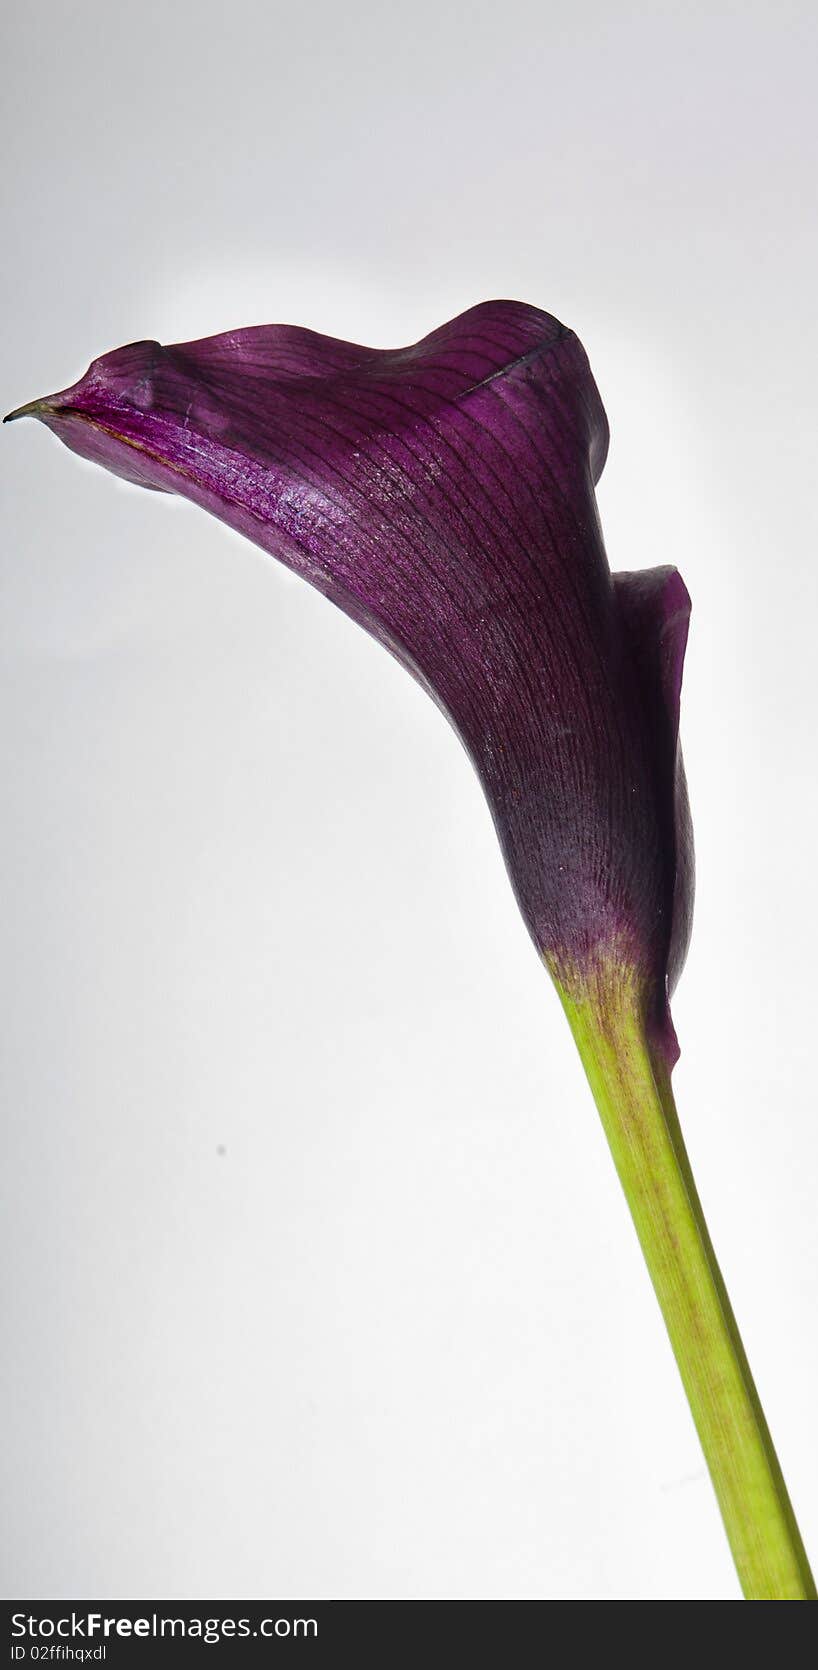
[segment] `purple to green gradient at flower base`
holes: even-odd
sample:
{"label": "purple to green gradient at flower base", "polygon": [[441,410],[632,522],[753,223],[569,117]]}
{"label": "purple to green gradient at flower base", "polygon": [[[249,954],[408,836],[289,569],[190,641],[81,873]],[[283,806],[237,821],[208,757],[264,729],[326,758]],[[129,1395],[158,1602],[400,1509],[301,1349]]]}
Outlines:
{"label": "purple to green gradient at flower base", "polygon": [[589,979],[636,973],[651,1033],[670,1061],[677,1053],[666,1000],[685,957],[692,904],[692,842],[678,738],[679,699],[689,614],[688,592],[674,568],[610,575],[593,492],[605,462],[609,426],[583,349],[575,334],[536,308],[509,301],[478,305],[406,350],[373,350],[286,326],[260,326],[171,347],[143,341],[98,358],[79,383],[28,407],[74,450],[137,483],[180,493],[222,518],[315,585],[391,650],[447,713],[479,772],[525,922],[561,986],[578,992]]}

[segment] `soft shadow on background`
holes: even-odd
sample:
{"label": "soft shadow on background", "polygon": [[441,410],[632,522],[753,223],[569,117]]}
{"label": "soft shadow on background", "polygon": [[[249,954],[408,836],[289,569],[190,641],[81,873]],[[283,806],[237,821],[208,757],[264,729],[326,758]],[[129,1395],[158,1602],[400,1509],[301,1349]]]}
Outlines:
{"label": "soft shadow on background", "polygon": [[[738,1587],[675,1367],[589,1094],[556,998],[520,923],[476,780],[452,732],[396,664],[328,604],[191,506],[135,491],[68,456],[44,430],[20,424],[2,438],[3,1084],[6,1294],[4,1585],[17,1596],[734,1598]],[[818,1145],[814,1087],[816,888],[816,433],[815,8],[805,5],[373,5],[143,4],[137,9],[51,2],[6,13],[2,409],[75,380],[97,353],[140,336],[170,341],[280,319],[385,347],[409,342],[481,298],[512,295],[557,313],[585,342],[612,424],[612,447],[599,498],[612,567],[678,564],[695,602],[682,717],[700,871],[693,949],[674,1009],[683,1052],[675,1083],[700,1190],[808,1546],[817,1555]]]}

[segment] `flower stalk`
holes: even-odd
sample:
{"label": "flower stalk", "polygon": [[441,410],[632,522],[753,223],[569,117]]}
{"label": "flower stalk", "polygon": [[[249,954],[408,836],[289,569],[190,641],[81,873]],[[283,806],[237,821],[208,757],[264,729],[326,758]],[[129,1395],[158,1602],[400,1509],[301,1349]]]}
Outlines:
{"label": "flower stalk", "polygon": [[664,1053],[650,1044],[639,992],[633,980],[613,965],[608,978],[602,973],[587,981],[581,995],[556,982],[595,1100],[663,1316],[710,1474],[745,1598],[759,1600],[816,1599],[816,1589],[780,1467],[711,1242],[685,1148]]}

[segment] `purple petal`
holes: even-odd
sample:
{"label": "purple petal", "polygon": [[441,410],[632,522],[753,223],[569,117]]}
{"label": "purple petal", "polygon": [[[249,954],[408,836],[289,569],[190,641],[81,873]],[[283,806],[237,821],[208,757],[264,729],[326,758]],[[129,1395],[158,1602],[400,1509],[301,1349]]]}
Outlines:
{"label": "purple petal", "polygon": [[475,307],[408,349],[381,352],[284,326],[258,327],[164,349],[156,342],[135,343],[98,359],[79,383],[34,408],[71,448],[140,484],[183,494],[225,520],[310,581],[383,642],[419,679],[453,722],[481,777],[523,916],[553,971],[570,989],[606,958],[637,972],[655,1031],[675,1057],[666,993],[685,956],[692,903],[692,852],[677,717],[690,599],[674,569],[610,577],[593,493],[607,452],[608,423],[579,339],[551,316],[516,302],[494,302]]}
{"label": "purple petal", "polygon": [[[666,855],[667,895],[656,921],[655,961],[665,960],[667,994],[671,996],[685,961],[691,933],[694,896],[694,862],[693,837],[684,767],[678,738],[682,679],[691,608],[690,598],[680,574],[672,566],[639,572],[615,574],[613,580],[627,648],[634,669],[640,710],[649,745],[658,815],[661,821],[661,851]],[[668,1011],[665,1020],[669,1053],[675,1061],[679,1052]]]}

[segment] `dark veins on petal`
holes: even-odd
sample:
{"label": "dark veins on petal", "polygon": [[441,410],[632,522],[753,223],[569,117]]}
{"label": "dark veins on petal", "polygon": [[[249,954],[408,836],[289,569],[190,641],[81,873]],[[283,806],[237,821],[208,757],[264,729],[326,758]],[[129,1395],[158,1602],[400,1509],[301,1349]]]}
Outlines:
{"label": "dark veins on petal", "polygon": [[566,980],[614,951],[641,972],[657,1026],[669,1028],[665,995],[685,956],[692,900],[692,846],[678,736],[678,708],[690,601],[680,577],[672,568],[611,578],[593,494],[608,451],[608,423],[583,349],[576,336],[548,314],[516,302],[494,302],[475,307],[408,349],[382,352],[290,327],[262,326],[168,348],[140,342],[97,359],[82,382],[38,405],[36,412],[75,450],[144,485],[180,492],[224,519],[316,585],[385,644],[421,681],[454,723],[482,780],[525,921],[553,968]]}

